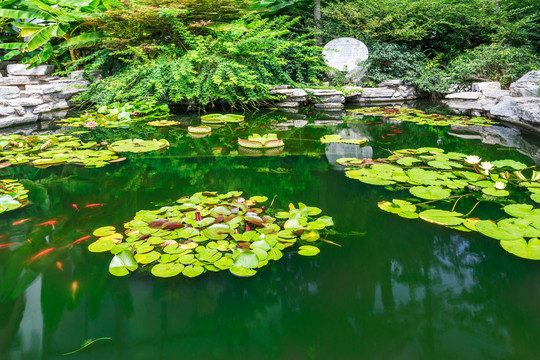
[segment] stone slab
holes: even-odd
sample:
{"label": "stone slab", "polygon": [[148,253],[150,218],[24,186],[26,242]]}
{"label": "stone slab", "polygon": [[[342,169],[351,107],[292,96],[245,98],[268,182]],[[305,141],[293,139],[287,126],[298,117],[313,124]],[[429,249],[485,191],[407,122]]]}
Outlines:
{"label": "stone slab", "polygon": [[10,98],[10,96],[19,96],[20,92],[20,89],[16,86],[0,86],[0,100],[3,99]]}
{"label": "stone slab", "polygon": [[55,110],[67,109],[70,107],[69,106],[66,100],[62,100],[55,102],[51,102],[39,105],[33,111],[34,114],[38,114],[48,112]]}
{"label": "stone slab", "polygon": [[395,93],[395,89],[383,88],[363,88],[364,92],[358,97],[367,98],[384,98],[391,99]]}
{"label": "stone slab", "polygon": [[276,107],[290,108],[294,108],[302,106],[300,102],[280,102],[275,104]]}
{"label": "stone slab", "polygon": [[13,116],[0,118],[0,128],[25,124],[32,123],[36,122],[39,119],[38,115],[27,115],[25,116]]}
{"label": "stone slab", "polygon": [[25,64],[11,64],[7,66],[7,73],[10,75],[18,75],[25,76],[30,75],[34,76],[41,75],[51,75],[54,70],[54,65],[40,65],[35,67],[31,69],[27,69],[29,65]]}
{"label": "stone slab", "polygon": [[445,99],[450,99],[469,100],[475,100],[479,99],[482,94],[479,92],[460,92],[462,93],[457,93],[446,95]]}
{"label": "stone slab", "polygon": [[43,99],[35,98],[16,98],[18,99],[13,99],[4,101],[4,104],[10,106],[16,107],[25,106],[23,107],[30,106],[35,106],[43,104]]}
{"label": "stone slab", "polygon": [[487,92],[500,91],[501,89],[501,84],[498,82],[476,82],[472,84],[471,88],[472,92],[480,92],[485,93],[487,90]]}
{"label": "stone slab", "polygon": [[350,71],[356,68],[359,62],[365,61],[369,58],[369,53],[368,49],[364,43],[354,38],[338,38],[327,43],[324,47],[323,54],[326,64],[331,67],[340,71]]}
{"label": "stone slab", "polygon": [[342,103],[316,103],[315,106],[316,108],[325,109],[340,109],[344,107],[344,104]]}

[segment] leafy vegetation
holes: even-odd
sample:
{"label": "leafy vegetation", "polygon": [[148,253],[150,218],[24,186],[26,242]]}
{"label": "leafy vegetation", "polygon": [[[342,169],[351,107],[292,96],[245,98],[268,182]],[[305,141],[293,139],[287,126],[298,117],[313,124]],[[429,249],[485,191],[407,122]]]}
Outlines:
{"label": "leafy vegetation", "polygon": [[[296,243],[305,244],[320,243],[320,232],[333,224],[332,218],[327,216],[315,217],[322,213],[320,209],[300,203],[298,209],[291,203],[288,211],[277,211],[256,204],[267,202],[269,198],[262,196],[253,196],[248,199],[243,197],[241,191],[232,191],[225,194],[214,192],[202,192],[181,198],[177,201],[178,205],[163,207],[157,210],[143,210],[138,212],[132,220],[125,224],[126,239],[111,226],[101,227],[92,234],[100,238],[87,247],[92,252],[111,252],[114,256],[109,267],[110,273],[116,276],[125,276],[141,267],[156,277],[172,277],[181,274],[188,277],[198,276],[207,271],[218,271],[227,270],[235,276],[248,277],[255,275],[259,269],[265,266],[271,261],[278,261],[283,255],[282,251]],[[299,255],[310,256],[316,255],[320,249],[312,245],[304,245],[299,248]]]}
{"label": "leafy vegetation", "polygon": [[399,107],[382,107],[368,107],[349,110],[349,112],[365,116],[383,116],[381,117],[401,121],[413,122],[419,125],[442,126],[491,126],[498,123],[483,117],[455,116],[448,116],[437,114],[426,114],[424,111],[412,108]]}
{"label": "leafy vegetation", "polygon": [[15,180],[11,179],[0,179],[0,214],[4,213],[4,212],[17,209],[24,206],[28,204],[27,195],[28,191],[24,187],[23,185]]}

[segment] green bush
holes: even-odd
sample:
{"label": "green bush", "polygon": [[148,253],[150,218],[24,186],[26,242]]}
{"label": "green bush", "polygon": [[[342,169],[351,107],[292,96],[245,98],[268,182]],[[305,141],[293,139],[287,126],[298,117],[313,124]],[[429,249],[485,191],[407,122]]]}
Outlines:
{"label": "green bush", "polygon": [[527,47],[514,47],[503,45],[491,44],[493,45],[482,45],[457,57],[451,62],[450,67],[454,81],[460,83],[469,83],[477,81],[499,81],[503,87],[506,87],[529,71],[540,69],[540,58],[536,55]]}
{"label": "green bush", "polygon": [[295,22],[280,16],[272,20],[258,18],[238,20],[211,35],[194,35],[179,23],[175,27],[175,35],[182,39],[185,48],[179,48],[172,45],[159,47],[155,59],[136,46],[124,52],[103,51],[98,55],[94,55],[94,68],[100,68],[104,71],[112,70],[110,75],[90,86],[89,90],[79,97],[79,101],[88,101],[99,104],[105,104],[116,101],[120,102],[149,100],[188,104],[203,107],[225,102],[233,106],[256,105],[273,98],[269,91],[270,86],[281,84],[299,85],[297,83],[314,82],[327,70],[319,48],[314,46],[307,37],[291,37],[289,29]]}

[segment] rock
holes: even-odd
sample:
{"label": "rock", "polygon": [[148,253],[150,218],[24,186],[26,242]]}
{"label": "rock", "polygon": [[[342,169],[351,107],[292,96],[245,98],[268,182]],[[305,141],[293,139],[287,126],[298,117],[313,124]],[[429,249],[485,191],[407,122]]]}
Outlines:
{"label": "rock", "polygon": [[500,91],[501,89],[501,84],[498,82],[476,82],[472,84],[471,89],[472,92],[479,92],[483,93],[487,92]]}
{"label": "rock", "polygon": [[522,122],[528,125],[537,126],[540,124],[540,97],[512,97],[508,96],[502,98],[491,110],[491,115],[498,119],[516,122]]}
{"label": "rock", "polygon": [[272,91],[277,90],[289,89],[292,87],[289,85],[277,85],[279,86],[271,87],[270,90],[272,94]]}
{"label": "rock", "polygon": [[39,117],[40,121],[56,120],[65,118],[67,115],[68,111],[66,110],[61,110],[59,111],[54,111],[42,113],[39,114]]}
{"label": "rock", "polygon": [[0,118],[0,128],[4,128],[6,127],[24,124],[36,122],[38,119],[38,115],[28,115],[26,116],[12,116],[8,117]]}
{"label": "rock", "polygon": [[316,103],[315,106],[316,108],[325,109],[340,109],[344,107],[344,104],[342,103]]}
{"label": "rock", "polygon": [[381,88],[382,87],[397,87],[405,85],[405,84],[402,80],[398,79],[392,79],[390,80],[386,80],[378,84],[377,87]]}
{"label": "rock", "polygon": [[482,95],[482,93],[478,92],[460,92],[462,93],[457,93],[446,95],[445,99],[449,99],[453,100],[455,99],[464,100],[475,100],[479,99]]}
{"label": "rock", "polygon": [[388,100],[392,98],[395,92],[395,90],[394,89],[384,88],[364,88],[364,92],[358,97],[365,98],[385,98]]}
{"label": "rock", "polygon": [[31,69],[27,69],[29,65],[25,64],[11,64],[7,66],[7,73],[10,75],[24,76],[31,75],[51,75],[54,70],[54,65],[40,65],[35,67]]}
{"label": "rock", "polygon": [[83,79],[84,70],[77,70],[79,71],[74,71],[70,73],[69,77],[72,79]]}
{"label": "rock", "polygon": [[4,101],[4,104],[10,106],[16,107],[25,106],[35,106],[43,104],[43,99],[33,98],[16,98],[18,99],[13,99]]}
{"label": "rock", "polygon": [[38,114],[53,111],[53,110],[68,109],[69,107],[67,101],[62,99],[62,100],[55,102],[51,102],[40,105],[36,107],[33,111],[34,114]]}
{"label": "rock", "polygon": [[531,71],[510,85],[510,89],[512,96],[527,97],[536,97],[540,96],[540,71]]}
{"label": "rock", "polygon": [[0,116],[5,116],[12,115],[16,114],[15,108],[14,107],[0,106]]}
{"label": "rock", "polygon": [[34,84],[38,84],[38,82],[30,79],[30,77],[26,76],[8,76],[10,77],[6,77],[0,78],[0,86],[21,85]]}
{"label": "rock", "polygon": [[286,97],[281,101],[284,102],[303,102],[307,100],[307,92],[302,89],[277,89],[270,92],[273,95],[280,95]]}
{"label": "rock", "polygon": [[483,94],[484,96],[496,99],[500,99],[505,96],[511,96],[511,92],[508,90],[503,90],[493,91],[487,90],[483,92]]}
{"label": "rock", "polygon": [[345,86],[344,88],[343,86],[344,94],[344,95],[346,99],[356,96],[362,95],[364,93],[364,89],[362,87],[354,86]]}
{"label": "rock", "polygon": [[16,97],[18,97],[20,93],[20,89],[16,86],[0,86],[0,99],[8,99]]}
{"label": "rock", "polygon": [[73,88],[71,89],[66,89],[61,91],[60,93],[56,94],[57,97],[61,99],[68,99],[72,97],[74,95],[85,91],[87,89],[83,88]]}
{"label": "rock", "polygon": [[293,108],[300,107],[301,105],[301,103],[299,102],[280,102],[275,104],[276,107]]}
{"label": "rock", "polygon": [[394,98],[411,99],[415,99],[420,97],[420,95],[416,89],[413,86],[404,84],[406,85],[401,85],[397,87],[397,90],[395,94],[394,93]]}

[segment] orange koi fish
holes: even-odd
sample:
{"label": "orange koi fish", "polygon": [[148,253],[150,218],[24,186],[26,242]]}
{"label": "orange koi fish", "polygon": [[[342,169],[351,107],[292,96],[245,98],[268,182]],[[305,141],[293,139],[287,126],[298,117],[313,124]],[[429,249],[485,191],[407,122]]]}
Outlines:
{"label": "orange koi fish", "polygon": [[40,252],[34,256],[29,260],[30,262],[33,261],[38,258],[49,253],[55,249],[53,248],[49,248]]}
{"label": "orange koi fish", "polygon": [[71,206],[77,211],[79,211],[79,209],[77,205],[78,204],[72,204]]}
{"label": "orange koi fish", "polygon": [[59,221],[55,220],[51,220],[49,221],[48,221],[38,224],[38,226],[50,225],[53,229],[55,228],[54,224],[55,224]]}
{"label": "orange koi fish", "polygon": [[0,244],[0,249],[9,247],[15,245],[15,243],[9,243],[5,244]]}
{"label": "orange koi fish", "polygon": [[30,220],[30,218],[26,218],[26,219],[19,220],[12,223],[13,226],[15,226],[23,223],[29,220]]}
{"label": "orange koi fish", "polygon": [[88,235],[78,239],[71,243],[71,245],[73,245],[86,240],[90,238],[92,236]]}
{"label": "orange koi fish", "polygon": [[88,208],[102,206],[105,204],[101,204],[97,203],[95,204],[89,204],[85,206]]}
{"label": "orange koi fish", "polygon": [[72,292],[72,296],[74,296],[78,288],[78,283],[77,281],[73,281],[71,285]]}
{"label": "orange koi fish", "polygon": [[62,271],[64,271],[62,263],[59,261],[57,261],[56,264],[57,268]]}

